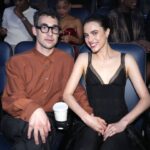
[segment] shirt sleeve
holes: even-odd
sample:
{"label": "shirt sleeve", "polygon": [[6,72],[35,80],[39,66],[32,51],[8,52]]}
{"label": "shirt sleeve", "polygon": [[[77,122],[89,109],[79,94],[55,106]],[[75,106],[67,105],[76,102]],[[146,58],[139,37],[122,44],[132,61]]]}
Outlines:
{"label": "shirt sleeve", "polygon": [[30,117],[34,110],[41,106],[38,105],[40,104],[35,103],[32,99],[28,98],[26,93],[24,73],[23,69],[23,65],[21,62],[15,61],[12,59],[10,59],[6,66],[7,79],[7,83],[2,97],[2,106],[4,110],[5,111],[11,115],[17,118],[20,118],[26,121],[28,121]]}
{"label": "shirt sleeve", "polygon": [[8,24],[7,26],[7,13],[8,13],[7,9],[5,9],[3,14],[2,21],[2,27],[7,28]]}
{"label": "shirt sleeve", "polygon": [[[85,110],[86,110],[90,115],[93,111],[89,103],[86,92],[85,88],[80,84],[79,83],[74,93],[74,96],[81,107]],[[65,70],[64,80],[63,81],[65,86],[66,84],[71,74],[73,67],[74,64],[73,60],[70,60],[70,63],[68,59],[66,66],[64,70]],[[64,85],[64,89],[65,87]]]}

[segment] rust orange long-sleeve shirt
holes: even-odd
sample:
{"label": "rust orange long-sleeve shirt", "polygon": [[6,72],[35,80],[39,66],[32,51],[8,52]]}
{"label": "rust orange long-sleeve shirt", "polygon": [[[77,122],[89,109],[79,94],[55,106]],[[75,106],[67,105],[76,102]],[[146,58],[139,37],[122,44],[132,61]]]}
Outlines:
{"label": "rust orange long-sleeve shirt", "polygon": [[[28,121],[31,115],[35,109],[41,107],[47,112],[51,112],[53,104],[57,102],[62,100],[63,92],[67,81],[71,73],[73,66],[74,62],[70,55],[62,51],[55,48],[54,52],[49,56],[45,56],[40,53],[35,49],[12,57],[10,59],[7,63],[6,69],[7,75],[7,82],[2,99],[2,105],[4,110],[11,115],[17,118],[20,118],[26,121]],[[78,86],[74,94],[79,103],[84,109],[90,113],[93,112],[88,102],[85,90],[82,86]]]}

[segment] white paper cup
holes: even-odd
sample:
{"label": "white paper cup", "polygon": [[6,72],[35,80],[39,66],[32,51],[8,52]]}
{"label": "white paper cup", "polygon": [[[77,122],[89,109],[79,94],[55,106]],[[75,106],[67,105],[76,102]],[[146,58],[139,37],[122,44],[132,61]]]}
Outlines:
{"label": "white paper cup", "polygon": [[55,120],[59,122],[63,122],[67,121],[68,106],[66,103],[62,102],[58,102],[54,104],[53,107],[54,114],[55,118]]}

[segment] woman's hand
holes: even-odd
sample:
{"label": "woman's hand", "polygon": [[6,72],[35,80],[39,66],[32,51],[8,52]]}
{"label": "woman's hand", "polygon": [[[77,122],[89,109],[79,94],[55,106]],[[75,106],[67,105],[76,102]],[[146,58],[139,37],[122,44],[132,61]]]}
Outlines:
{"label": "woman's hand", "polygon": [[108,139],[107,138],[112,136],[125,130],[127,126],[127,123],[124,121],[122,120],[116,123],[113,123],[108,125],[103,136],[104,140]]}
{"label": "woman's hand", "polygon": [[70,41],[71,36],[69,35],[65,35],[61,37],[61,41],[67,43],[71,42]]}
{"label": "woman's hand", "polygon": [[106,129],[107,124],[104,119],[103,119],[99,117],[97,117],[93,115],[89,115],[85,117],[86,118],[82,120],[85,122],[86,126],[87,125],[99,133],[103,135]]}

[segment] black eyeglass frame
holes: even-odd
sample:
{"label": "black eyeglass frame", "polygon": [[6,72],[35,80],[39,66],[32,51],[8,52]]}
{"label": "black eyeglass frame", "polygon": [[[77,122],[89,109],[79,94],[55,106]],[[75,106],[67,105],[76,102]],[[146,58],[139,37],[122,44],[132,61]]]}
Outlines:
{"label": "black eyeglass frame", "polygon": [[[50,26],[47,25],[47,24],[43,24],[39,26],[35,26],[38,30],[39,28],[41,32],[44,33],[48,33],[51,28],[51,32],[54,34],[59,34],[61,29],[60,28],[58,25]],[[44,27],[46,27],[46,31],[44,31]],[[57,28],[59,30],[54,30]],[[55,31],[56,31],[56,32],[55,33]]]}

